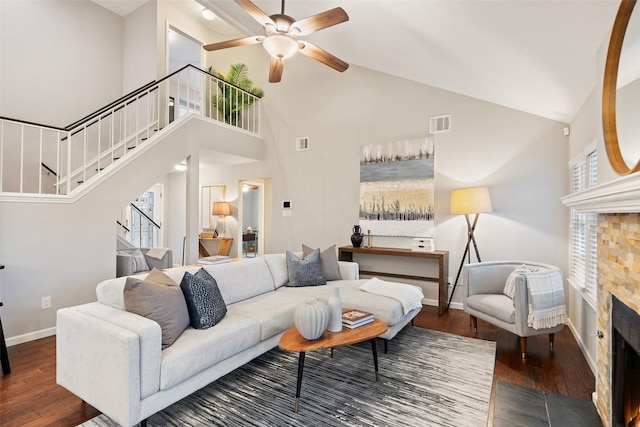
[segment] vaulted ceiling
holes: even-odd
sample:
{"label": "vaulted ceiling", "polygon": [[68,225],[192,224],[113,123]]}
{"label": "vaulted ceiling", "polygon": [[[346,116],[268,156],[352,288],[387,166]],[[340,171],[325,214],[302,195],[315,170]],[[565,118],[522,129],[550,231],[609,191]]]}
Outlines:
{"label": "vaulted ceiling", "polygon": [[[304,38],[349,63],[430,85],[563,122],[571,121],[597,83],[596,55],[611,30],[620,0],[293,0],[288,0],[284,12],[298,20],[338,6],[343,7],[350,17],[348,22],[315,33]],[[196,0],[212,10],[243,34],[263,34],[262,27],[232,0]],[[281,0],[253,0],[267,15],[281,12]]]}

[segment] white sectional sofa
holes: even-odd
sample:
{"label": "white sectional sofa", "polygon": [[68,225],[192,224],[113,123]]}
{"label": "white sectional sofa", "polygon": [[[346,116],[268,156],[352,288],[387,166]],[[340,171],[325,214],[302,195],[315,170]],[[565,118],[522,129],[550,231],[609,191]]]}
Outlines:
{"label": "white sectional sofa", "polygon": [[[285,254],[272,254],[242,261],[203,267],[214,277],[227,306],[227,313],[217,325],[207,329],[187,328],[172,345],[161,350],[161,327],[152,320],[124,310],[123,291],[126,277],[107,280],[97,285],[97,302],[62,309],[57,312],[57,382],[123,426],[132,426],[273,348],[277,346],[281,336],[293,323],[293,309],[298,304],[316,299],[328,300],[330,287],[339,286],[343,306],[368,311],[389,325],[389,329],[381,337],[388,340],[394,337],[421,310],[417,308],[405,314],[401,305],[396,299],[364,292],[358,288],[366,280],[359,280],[357,263],[339,262],[341,280],[330,281],[326,286],[296,288],[284,286],[289,282]],[[193,274],[202,267],[185,267],[164,271],[179,285],[186,270]]]}

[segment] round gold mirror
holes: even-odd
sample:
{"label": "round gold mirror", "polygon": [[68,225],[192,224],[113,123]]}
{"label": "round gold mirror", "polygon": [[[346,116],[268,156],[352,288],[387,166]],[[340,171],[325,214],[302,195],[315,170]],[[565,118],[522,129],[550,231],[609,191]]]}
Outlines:
{"label": "round gold mirror", "polygon": [[640,129],[638,125],[640,116],[640,105],[638,101],[640,92],[640,79],[637,78],[640,71],[635,54],[631,53],[640,43],[640,38],[635,35],[640,27],[640,13],[636,13],[632,22],[632,13],[637,0],[623,0],[620,5],[612,32],[606,61],[603,90],[603,101],[602,105],[604,140],[606,151],[611,165],[615,172],[621,175],[627,175],[640,170]]}

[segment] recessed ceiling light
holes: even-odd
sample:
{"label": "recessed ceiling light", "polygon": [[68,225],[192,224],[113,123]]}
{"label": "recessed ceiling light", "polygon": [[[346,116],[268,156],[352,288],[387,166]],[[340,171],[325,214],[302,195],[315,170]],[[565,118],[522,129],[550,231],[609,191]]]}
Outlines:
{"label": "recessed ceiling light", "polygon": [[214,20],[216,17],[215,13],[210,10],[205,8],[206,9],[203,9],[201,13],[202,13],[203,18],[210,21]]}
{"label": "recessed ceiling light", "polygon": [[187,168],[186,162],[182,162],[176,165],[175,164],[174,170],[179,171],[185,171]]}

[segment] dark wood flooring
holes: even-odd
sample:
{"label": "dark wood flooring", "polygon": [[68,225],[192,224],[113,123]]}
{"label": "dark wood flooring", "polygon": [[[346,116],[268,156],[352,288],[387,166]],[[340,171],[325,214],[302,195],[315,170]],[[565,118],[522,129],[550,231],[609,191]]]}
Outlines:
{"label": "dark wood flooring", "polygon": [[[437,308],[425,306],[414,322],[415,326],[498,342],[491,411],[488,419],[493,420],[493,403],[495,399],[495,383],[499,380],[589,401],[595,388],[595,379],[573,336],[567,327],[555,337],[554,351],[549,351],[548,336],[529,338],[526,361],[520,358],[518,337],[479,320],[477,335],[471,328],[468,315],[461,311],[452,309],[442,317],[437,317]],[[75,426],[100,414],[97,410],[56,384],[55,336],[10,347],[8,351],[12,370],[11,374],[0,377],[0,426],[7,427],[48,426]],[[391,340],[390,352],[393,344]]]}

